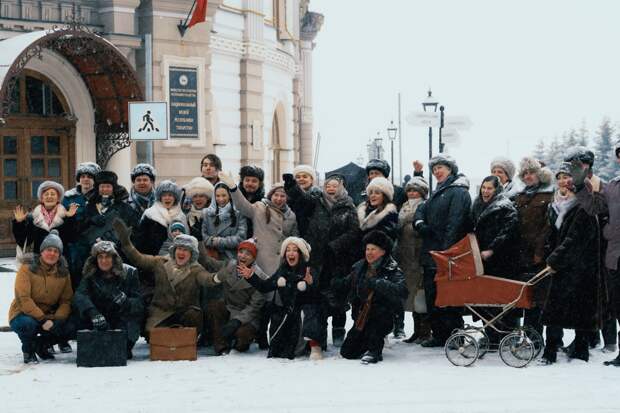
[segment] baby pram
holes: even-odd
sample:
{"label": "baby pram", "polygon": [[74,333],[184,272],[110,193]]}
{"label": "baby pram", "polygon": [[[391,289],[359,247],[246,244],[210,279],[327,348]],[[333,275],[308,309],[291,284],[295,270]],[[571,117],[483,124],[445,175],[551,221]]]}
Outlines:
{"label": "baby pram", "polygon": [[[436,307],[464,307],[483,321],[481,327],[467,325],[462,329],[455,330],[445,343],[445,352],[447,357],[455,366],[470,366],[489,351],[489,340],[484,328],[491,328],[505,336],[501,341],[498,349],[500,357],[505,364],[514,367],[524,367],[540,354],[543,344],[542,338],[538,332],[528,327],[519,327],[511,331],[503,331],[495,324],[514,309],[530,309],[538,305],[534,287],[551,273],[547,267],[524,282],[485,274],[479,248],[474,234],[469,234],[446,251],[430,251],[437,266],[436,280],[437,294],[435,303]],[[500,312],[492,317],[485,316],[480,309],[487,307],[499,308]]]}

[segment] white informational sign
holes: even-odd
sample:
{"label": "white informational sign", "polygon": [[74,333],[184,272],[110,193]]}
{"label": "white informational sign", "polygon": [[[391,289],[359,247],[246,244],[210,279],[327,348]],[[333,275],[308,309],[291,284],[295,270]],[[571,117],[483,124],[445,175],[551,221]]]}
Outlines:
{"label": "white informational sign", "polygon": [[457,129],[453,127],[445,127],[443,128],[442,129],[442,142],[445,144],[454,144],[459,142],[460,140],[460,134],[459,134]]}
{"label": "white informational sign", "polygon": [[407,116],[406,120],[409,124],[413,126],[428,127],[439,127],[440,119],[440,112],[410,112]]}
{"label": "white informational sign", "polygon": [[462,131],[466,131],[470,129],[472,125],[470,118],[466,116],[460,116],[444,115],[444,128],[451,127]]}
{"label": "white informational sign", "polygon": [[132,140],[168,140],[168,107],[167,102],[129,102],[129,138]]}

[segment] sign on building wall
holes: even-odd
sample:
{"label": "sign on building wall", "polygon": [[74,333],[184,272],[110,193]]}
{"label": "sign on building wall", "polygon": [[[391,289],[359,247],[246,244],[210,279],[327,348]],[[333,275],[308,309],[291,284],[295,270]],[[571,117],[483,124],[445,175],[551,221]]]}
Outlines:
{"label": "sign on building wall", "polygon": [[132,140],[164,140],[168,139],[168,107],[166,102],[129,102],[129,138]]}
{"label": "sign on building wall", "polygon": [[188,138],[199,139],[198,110],[198,81],[197,68],[175,67],[169,67],[169,99],[170,121],[170,138]]}

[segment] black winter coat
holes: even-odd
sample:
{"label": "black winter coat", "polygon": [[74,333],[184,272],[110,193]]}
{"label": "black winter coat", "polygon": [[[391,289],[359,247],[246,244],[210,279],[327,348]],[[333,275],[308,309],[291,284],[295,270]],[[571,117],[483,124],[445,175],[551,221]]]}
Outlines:
{"label": "black winter coat", "polygon": [[295,214],[299,233],[301,237],[305,239],[310,226],[310,221],[313,214],[315,202],[319,201],[322,197],[322,191],[320,188],[313,186],[308,191],[304,191],[299,187],[295,181],[289,183],[285,183],[285,189],[287,196],[287,203],[291,209]]}
{"label": "black winter coat", "polygon": [[600,262],[598,253],[599,243],[599,232],[596,217],[590,216],[580,206],[574,206],[566,215],[559,230],[555,225],[557,215],[551,207],[549,214],[551,226],[551,233],[548,240],[547,249],[549,253],[546,259],[547,264],[557,272],[551,276],[548,289],[546,302],[543,307],[542,321],[546,325],[555,326],[569,329],[594,330],[601,328],[603,312],[602,307],[602,285],[601,274],[599,270]]}
{"label": "black winter coat", "polygon": [[[389,203],[380,211],[373,209],[366,201],[357,207],[358,220],[359,220],[362,238],[370,232],[374,230],[382,231],[389,236],[394,244],[396,243],[398,236],[398,213],[397,208],[393,203]],[[359,252],[363,254],[363,250]],[[362,248],[360,245],[360,251]]]}
{"label": "black winter coat", "polygon": [[343,279],[333,281],[335,289],[339,291],[347,291],[352,308],[352,316],[355,321],[362,307],[367,300],[368,295],[370,291],[374,291],[371,307],[373,312],[377,312],[389,317],[398,311],[402,311],[402,301],[407,298],[409,292],[406,286],[404,274],[394,259],[389,255],[385,255],[382,259],[375,276],[370,278],[367,277],[368,265],[365,259],[359,261],[353,265],[351,273]]}
{"label": "black winter coat", "polygon": [[423,239],[421,250],[421,265],[434,268],[436,266],[428,251],[442,251],[447,249],[463,238],[471,228],[470,219],[471,198],[469,194],[469,181],[463,174],[449,176],[446,181],[438,186],[426,202],[417,209],[414,220],[414,226],[419,232]]}
{"label": "black winter coat", "polygon": [[164,243],[168,238],[168,228],[157,222],[143,215],[132,237],[132,242],[138,251],[144,254],[151,255],[158,255],[161,248]]}
{"label": "black winter coat", "polygon": [[476,217],[476,201],[472,213],[473,230],[478,242],[480,251],[492,250],[493,254],[488,260],[484,261],[485,274],[510,278],[515,276],[519,273],[518,256],[518,213],[511,201],[503,195],[499,195]]}
{"label": "black winter coat", "polygon": [[35,221],[39,221],[38,216],[41,215],[38,207],[33,212],[29,213],[24,221],[20,222],[12,219],[12,230],[16,243],[19,247],[23,248],[26,242],[32,249],[30,250],[36,254],[40,253],[40,245],[53,228],[57,230],[65,248],[65,254],[67,251],[67,244],[73,241],[76,235],[75,228],[76,221],[74,217],[64,217],[62,223],[58,225],[53,224],[51,229],[42,226],[43,224],[36,225]]}

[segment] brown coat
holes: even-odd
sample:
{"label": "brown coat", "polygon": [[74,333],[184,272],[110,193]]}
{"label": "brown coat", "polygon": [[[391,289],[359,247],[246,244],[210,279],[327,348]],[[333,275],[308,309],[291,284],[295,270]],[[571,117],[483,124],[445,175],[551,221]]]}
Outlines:
{"label": "brown coat", "polygon": [[[553,186],[549,183],[543,183],[536,193],[532,195],[527,195],[524,190],[515,197],[515,204],[519,217],[519,247],[520,265],[523,271],[534,268],[538,265],[544,265],[545,248],[545,244],[550,231],[550,226],[548,216],[548,209],[550,204],[553,200]],[[535,255],[542,261],[535,263]]]}
{"label": "brown coat", "polygon": [[213,279],[215,275],[207,271],[197,262],[189,263],[183,275],[174,284],[169,281],[168,273],[172,271],[174,264],[173,259],[169,256],[152,256],[139,253],[132,243],[123,244],[123,250],[129,260],[141,270],[152,273],[154,277],[155,286],[153,299],[149,307],[145,329],[148,332],[175,313],[185,311],[191,308],[201,310],[200,303],[201,286],[211,287],[216,285]]}
{"label": "brown coat", "polygon": [[422,269],[420,265],[420,254],[422,242],[422,237],[413,229],[413,222],[415,213],[418,207],[424,201],[420,198],[419,202],[410,204],[407,200],[403,205],[399,213],[399,220],[398,224],[399,232],[398,244],[396,250],[396,258],[399,265],[405,275],[405,280],[409,294],[405,304],[405,311],[414,311],[414,299],[419,289],[423,289],[422,280]]}
{"label": "brown coat", "polygon": [[70,305],[73,294],[69,272],[63,258],[54,266],[50,267],[40,261],[40,257],[37,255],[22,264],[17,273],[15,280],[15,297],[10,307],[9,314],[9,321],[21,313],[32,317],[39,321],[47,319],[54,320],[64,320],[69,316],[71,309]]}

